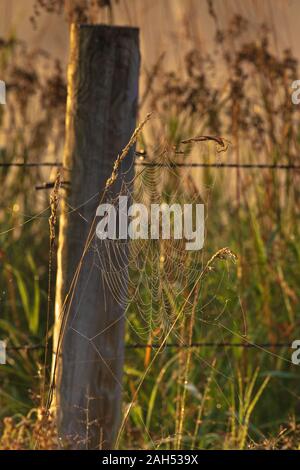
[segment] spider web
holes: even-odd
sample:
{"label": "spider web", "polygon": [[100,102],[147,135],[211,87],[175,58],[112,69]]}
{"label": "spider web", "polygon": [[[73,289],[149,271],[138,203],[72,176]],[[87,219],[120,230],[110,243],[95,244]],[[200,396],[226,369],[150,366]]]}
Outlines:
{"label": "spider web", "polygon": [[[122,387],[112,365],[117,351],[108,351],[100,336],[125,317],[129,328],[137,337],[155,342],[159,347],[141,379],[134,395],[130,400],[130,405],[122,422],[125,423],[142,384],[156,357],[163,349],[167,339],[175,337],[181,344],[187,340],[186,321],[194,315],[196,322],[204,320],[195,316],[195,305],[201,304],[201,289],[203,285],[203,276],[212,269],[215,260],[230,257],[230,250],[226,251],[219,250],[208,262],[204,261],[204,250],[190,251],[185,249],[186,239],[152,239],[100,240],[94,232],[89,250],[91,262],[90,272],[95,269],[101,274],[97,277],[102,281],[101,291],[104,297],[104,311],[110,310],[112,304],[118,304],[123,317],[118,316],[103,329],[99,330],[84,330],[77,321],[79,316],[85,314],[84,309],[77,309],[65,333],[72,332],[80,336],[80,341],[86,341],[93,349],[97,357],[96,361],[104,364],[104,369],[115,383]],[[201,204],[209,202],[215,181],[205,185],[201,177],[201,187],[194,182],[198,172],[193,169],[193,178],[186,168],[174,166],[174,163],[187,162],[190,155],[167,147],[152,152],[157,157],[136,163],[136,173],[133,179],[128,183],[123,182],[120,192],[105,201],[111,203],[118,213],[119,196],[127,196],[131,203],[143,203],[149,209],[152,204]],[[101,399],[86,389],[86,403],[82,403],[82,411],[86,412],[91,401]],[[149,438],[151,438],[141,415],[141,423]],[[223,338],[222,332],[213,326],[218,336]],[[199,355],[198,359],[210,368],[209,364]],[[80,369],[82,361],[72,357]],[[80,307],[83,291],[77,300]],[[122,426],[119,435],[124,431]]]}
{"label": "spider web", "polygon": [[[101,271],[104,291],[109,293],[122,307],[126,313],[132,308],[140,321],[130,325],[139,336],[149,335],[150,331],[155,331],[157,340],[161,338],[173,323],[188,293],[194,285],[203,267],[203,250],[189,251],[185,249],[186,240],[174,239],[171,234],[170,239],[155,239],[101,240],[95,236],[93,243],[93,248],[95,252],[95,263]],[[175,151],[165,149],[159,153],[158,157],[148,165],[137,171],[135,178],[130,184],[124,184],[120,194],[128,197],[131,203],[141,203],[147,207],[149,213],[151,204],[180,204],[178,205],[203,203],[203,197],[189,174],[183,169],[174,168]],[[185,307],[184,315],[189,315],[193,306],[188,302]],[[118,197],[108,201],[118,210]]]}

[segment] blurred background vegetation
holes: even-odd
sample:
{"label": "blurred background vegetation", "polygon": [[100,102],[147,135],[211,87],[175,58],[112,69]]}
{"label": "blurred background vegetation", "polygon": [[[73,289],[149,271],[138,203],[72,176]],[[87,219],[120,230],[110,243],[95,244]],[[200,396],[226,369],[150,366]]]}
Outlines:
{"label": "blurred background vegetation", "polygon": [[[153,13],[146,1],[142,10],[133,2],[38,0],[27,5],[28,30],[40,35],[42,48],[28,38],[20,37],[13,23],[0,40],[0,77],[7,83],[7,105],[0,107],[0,162],[61,161],[64,137],[64,113],[66,96],[65,69],[69,21],[137,24],[141,26],[143,59],[140,100],[140,116],[153,109],[155,115],[139,143],[140,150],[152,149],[163,139],[171,145],[178,145],[181,140],[199,135],[220,135],[231,141],[226,153],[216,154],[213,143],[190,147],[189,160],[206,162],[225,161],[244,163],[300,164],[299,107],[291,103],[291,83],[299,77],[298,59],[276,24],[276,18],[281,15],[283,1],[265,2],[260,8],[257,2],[202,1],[198,11],[197,2],[186,2],[185,8],[164,10],[169,2],[161,2]],[[206,239],[203,255],[204,265],[218,249],[228,246],[238,257],[236,265],[222,259],[214,263],[193,300],[194,314],[185,317],[169,342],[221,342],[280,343],[288,345],[299,336],[300,245],[299,232],[299,172],[255,169],[208,169],[179,170],[184,192],[194,191],[207,208]],[[287,347],[270,348],[230,348],[204,347],[192,349],[165,348],[157,357],[134,402],[121,441],[122,448],[299,448],[299,371],[290,362],[292,350]],[[53,448],[58,446],[52,421],[42,427],[40,409],[48,288],[49,226],[49,192],[34,190],[37,184],[55,179],[55,169],[2,168],[0,172],[1,189],[0,229],[0,338],[7,340],[8,364],[0,367],[0,413],[2,421],[0,448],[32,448],[37,439],[41,448]],[[154,353],[147,348],[127,349],[124,382],[124,412],[131,402],[140,380]],[[127,344],[156,342],[162,333],[159,329],[137,334],[144,326],[133,302],[128,309]],[[148,33],[156,13],[158,21],[164,20],[170,45]],[[42,32],[45,19],[57,22],[61,44]],[[38,346],[27,350],[17,348],[25,344]],[[286,28],[285,38],[294,33]],[[184,298],[175,298],[179,306]]]}

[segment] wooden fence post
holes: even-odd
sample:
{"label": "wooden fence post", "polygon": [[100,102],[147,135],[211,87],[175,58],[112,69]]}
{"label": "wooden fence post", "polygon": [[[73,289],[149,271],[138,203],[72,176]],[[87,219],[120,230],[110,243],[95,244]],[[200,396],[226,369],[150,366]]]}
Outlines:
{"label": "wooden fence post", "polygon": [[[71,183],[62,202],[62,213],[60,223],[55,313],[56,321],[54,340],[54,353],[56,353],[59,333],[64,318],[65,325],[62,343],[57,355],[55,375],[55,404],[57,413],[59,436],[73,448],[112,448],[120,422],[121,390],[124,350],[124,311],[103,284],[100,270],[95,261],[95,252],[91,249],[85,255],[75,289],[70,291],[74,275],[78,266],[99,201],[99,197],[111,172],[116,157],[129,140],[136,124],[139,68],[139,31],[135,28],[98,25],[73,25],[71,29],[70,58],[68,73],[68,95],[66,117],[66,138],[64,158],[64,179]],[[122,170],[127,171],[127,178],[132,178],[133,156],[132,150],[124,160]],[[119,179],[111,189],[116,197],[120,189],[121,181]],[[101,332],[93,341],[88,340]]]}

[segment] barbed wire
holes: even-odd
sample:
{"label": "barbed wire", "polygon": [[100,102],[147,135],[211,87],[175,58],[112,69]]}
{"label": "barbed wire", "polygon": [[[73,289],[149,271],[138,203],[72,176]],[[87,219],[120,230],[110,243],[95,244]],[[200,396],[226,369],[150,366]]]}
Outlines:
{"label": "barbed wire", "polygon": [[[290,343],[238,343],[224,342],[220,343],[210,342],[195,342],[188,344],[168,343],[164,345],[164,349],[165,348],[188,349],[205,347],[210,348],[232,348],[236,347],[241,348],[291,348]],[[158,349],[162,346],[159,344],[149,344],[138,343],[134,344],[129,344],[125,345],[125,349]]]}
{"label": "barbed wire", "polygon": [[216,163],[180,162],[161,163],[148,161],[136,161],[135,164],[137,166],[152,167],[173,168],[211,168],[229,168],[237,169],[235,168],[248,169],[262,169],[285,170],[291,170],[300,171],[300,165],[288,164],[279,164],[257,163],[239,163],[235,162],[229,163]]}
{"label": "barbed wire", "polygon": [[[268,348],[270,349],[275,348],[291,348],[291,343],[256,343],[242,342],[238,343],[226,342],[193,342],[189,344],[185,343],[166,343],[162,348],[186,349],[206,347],[209,348],[264,348]],[[38,350],[45,349],[45,346],[41,344],[34,345],[28,344],[29,345],[14,346],[10,346],[6,347],[6,351],[23,351]],[[124,348],[128,350],[141,349],[159,349],[161,346],[161,344],[136,343],[134,344],[125,344]]]}
{"label": "barbed wire", "polygon": [[41,344],[31,345],[33,344],[26,344],[28,345],[12,346],[8,346],[4,349],[7,351],[11,351],[34,350],[45,349],[45,346]]}
{"label": "barbed wire", "polygon": [[[135,166],[159,167],[180,168],[220,168],[260,169],[288,170],[300,171],[300,165],[291,164],[261,163],[247,163],[227,162],[217,163],[195,162],[178,162],[162,163],[150,161],[145,161],[135,160]],[[63,163],[59,162],[22,162],[4,162],[0,163],[0,167],[6,168],[13,167],[31,168],[44,167],[63,167]]]}
{"label": "barbed wire", "polygon": [[31,168],[42,167],[61,167],[64,165],[60,162],[11,162],[0,162],[0,167],[4,168],[15,167]]}

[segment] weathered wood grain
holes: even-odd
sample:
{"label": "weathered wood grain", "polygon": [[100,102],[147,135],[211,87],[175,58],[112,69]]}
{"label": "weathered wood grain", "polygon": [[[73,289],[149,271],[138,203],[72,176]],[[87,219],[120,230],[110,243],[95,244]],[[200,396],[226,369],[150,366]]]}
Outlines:
{"label": "weathered wood grain", "polygon": [[[121,389],[124,351],[124,312],[108,291],[104,292],[101,273],[95,262],[95,252],[91,248],[85,255],[75,289],[65,301],[82,254],[92,221],[100,198],[94,194],[100,194],[112,170],[113,163],[121,149],[125,146],[135,128],[137,111],[139,64],[140,64],[138,30],[134,28],[93,25],[73,25],[71,29],[71,45],[68,75],[68,92],[64,165],[68,170],[64,178],[72,183],[62,204],[62,213],[60,223],[56,304],[55,351],[62,321],[66,323],[61,348],[58,352],[55,382],[56,388],[56,405],[60,437],[74,448],[112,448],[119,424],[121,401]],[[129,153],[121,166],[129,180],[132,176],[133,152]],[[122,183],[122,174],[111,190],[117,196]],[[104,331],[91,342],[86,338],[91,338]],[[72,212],[69,208],[79,208]]]}

